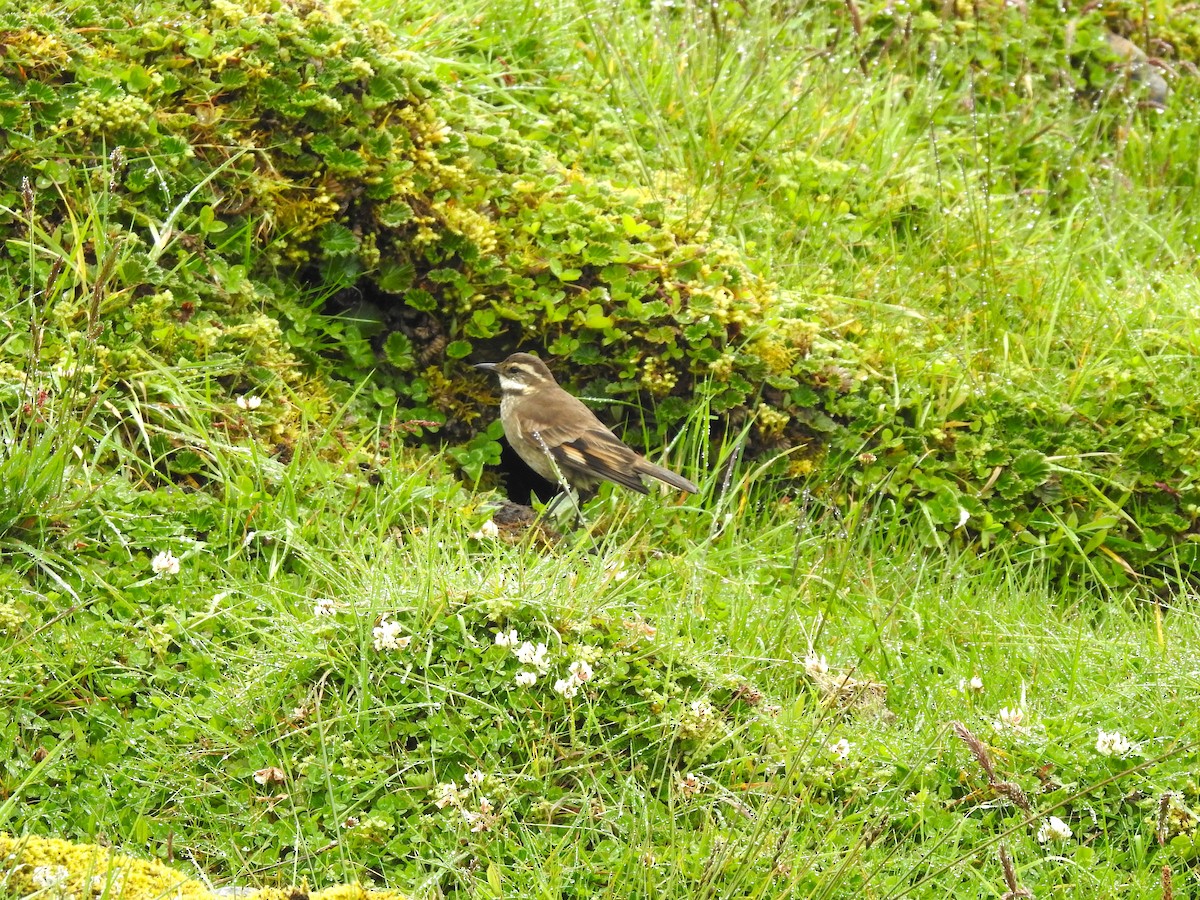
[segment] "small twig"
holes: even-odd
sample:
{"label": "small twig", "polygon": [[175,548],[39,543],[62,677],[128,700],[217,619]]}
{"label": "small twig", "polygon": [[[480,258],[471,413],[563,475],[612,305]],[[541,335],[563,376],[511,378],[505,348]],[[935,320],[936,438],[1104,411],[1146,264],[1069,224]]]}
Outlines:
{"label": "small twig", "polygon": [[859,11],[854,0],[844,0],[845,5],[850,14],[853,29],[856,35],[861,37],[863,30],[863,22]]}

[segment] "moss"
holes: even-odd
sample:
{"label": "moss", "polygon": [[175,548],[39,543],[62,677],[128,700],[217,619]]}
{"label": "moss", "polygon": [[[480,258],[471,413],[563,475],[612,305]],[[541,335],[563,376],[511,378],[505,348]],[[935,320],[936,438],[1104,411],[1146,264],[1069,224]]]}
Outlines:
{"label": "moss", "polygon": [[[105,895],[121,897],[125,900],[157,900],[164,897],[173,900],[211,900],[217,896],[201,882],[187,877],[162,862],[138,859],[95,844],[72,843],[64,840],[27,835],[18,837],[0,832],[0,882],[18,897],[49,890],[48,896],[80,898]],[[246,894],[241,900],[405,900],[407,895],[394,891],[370,890],[355,884],[343,884],[312,892],[305,888],[268,888]]]}

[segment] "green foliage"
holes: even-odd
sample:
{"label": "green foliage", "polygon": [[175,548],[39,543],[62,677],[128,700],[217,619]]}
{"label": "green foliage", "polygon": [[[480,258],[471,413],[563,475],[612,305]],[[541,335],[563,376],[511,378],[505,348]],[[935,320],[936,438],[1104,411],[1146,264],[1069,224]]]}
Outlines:
{"label": "green foliage", "polygon": [[[255,1],[205,4],[8,4],[0,12],[0,558],[0,825],[188,854],[208,873],[259,883],[393,880],[407,891],[475,896],[961,896],[1005,891],[991,847],[1004,840],[1034,894],[1159,896],[1162,865],[1186,877],[1197,862],[1194,719],[1196,622],[1175,585],[1195,579],[1200,447],[1194,263],[1196,126],[1184,112],[1195,87],[1180,77],[1166,112],[1150,111],[1099,40],[1109,29],[1142,42],[1164,10],[1124,0],[1065,19],[1052,5],[961,4],[629,4],[388,10],[402,20],[390,32],[354,5]],[[681,446],[709,493],[680,506],[608,495],[586,510],[597,534],[551,549],[515,545],[437,459],[408,454],[402,440],[444,424],[457,470],[476,482],[496,459],[499,426],[479,424],[491,399],[466,363],[522,345],[556,356],[571,386],[646,410],[649,435],[684,422]],[[1186,53],[1197,30],[1186,9],[1155,33]],[[996,780],[949,729],[962,719],[987,746]],[[1071,840],[1038,840],[1048,814],[1065,820]]]}
{"label": "green foliage", "polygon": [[[6,10],[0,217],[28,232],[0,260],[13,284],[42,282],[56,259],[65,264],[59,298],[49,307],[45,361],[71,366],[83,323],[98,329],[94,379],[102,389],[144,368],[146,361],[240,367],[223,388],[274,400],[250,424],[276,441],[293,442],[298,418],[289,393],[328,411],[338,380],[355,383],[353,410],[438,424],[471,480],[497,460],[496,435],[477,425],[491,399],[464,361],[529,346],[554,356],[587,394],[652,406],[651,435],[683,421],[701,386],[726,431],[751,420],[750,453],[791,452],[779,474],[825,473],[844,504],[900,503],[937,546],[966,539],[1112,582],[1191,570],[1195,561],[1197,425],[1193,355],[1137,326],[1113,335],[1087,297],[1101,279],[1129,280],[1128,270],[1043,275],[1027,252],[1083,255],[1079,237],[1062,237],[1055,222],[1087,219],[1102,203],[1087,140],[1119,152],[1125,169],[1159,172],[1174,147],[1197,137],[1184,118],[1144,119],[1110,90],[1121,84],[1106,32],[1135,33],[1135,9],[1093,10],[1067,22],[1053,9],[861,6],[858,35],[824,5],[779,24],[768,10],[724,8],[712,19],[670,6],[647,12],[664,61],[645,85],[651,104],[629,97],[594,53],[595,77],[568,76],[562,41],[525,36],[508,48],[504,28],[461,39],[464,79],[425,54],[419,29],[387,31],[357,8],[263,2],[180,11],[168,27],[84,3]],[[789,289],[772,286],[731,240],[710,235],[701,208],[768,250]],[[854,102],[823,115],[814,104],[868,85],[876,73],[891,80],[871,110],[887,131],[864,130]],[[695,79],[734,73],[756,89],[695,104]],[[793,75],[780,79],[769,57],[745,50],[773,27],[797,46],[780,58]],[[1182,170],[1155,184],[1155,215],[1185,214]],[[503,73],[514,61],[555,81],[558,91],[530,90]],[[618,52],[617,37],[588,17],[567,22]],[[802,54],[804,33],[829,41],[827,62]],[[1093,329],[1062,335],[1063,321],[1091,315]],[[107,265],[103,303],[92,303],[90,287]],[[497,79],[513,88],[501,105],[489,106]],[[786,254],[804,260],[803,278],[790,274]],[[690,134],[682,155],[670,155],[677,134]],[[670,59],[678,46],[694,47],[685,64]],[[650,129],[621,112],[641,106]],[[17,190],[30,177],[33,206]],[[1038,454],[1050,469],[1024,471]],[[8,341],[9,363],[26,351]],[[1133,255],[1160,251],[1130,243]]]}
{"label": "green foliage", "polygon": [[[0,725],[7,828],[85,837],[97,832],[160,855],[185,845],[208,875],[258,883],[370,881],[493,897],[494,884],[535,886],[552,896],[693,896],[706,889],[779,896],[840,895],[871,882],[929,897],[948,895],[968,870],[999,885],[987,842],[1003,837],[1034,891],[1075,875],[1062,856],[1091,861],[1086,877],[1153,883],[1162,864],[1180,868],[1194,860],[1196,786],[1187,707],[1168,698],[1187,695],[1192,675],[1178,662],[1195,642],[1195,619],[1172,611],[1164,624],[1116,604],[1103,616],[1055,609],[1043,584],[1020,584],[1012,565],[968,578],[969,561],[882,539],[887,522],[822,520],[794,504],[760,503],[735,470],[728,514],[715,535],[707,518],[654,507],[615,518],[605,543],[548,553],[471,532],[485,514],[448,480],[400,466],[344,467],[314,455],[281,471],[265,460],[257,477],[232,454],[215,455],[228,495],[222,504],[169,488],[136,491],[110,480],[77,529],[91,574],[73,597],[38,580],[7,576],[0,611],[1,700],[18,712]],[[970,754],[946,729],[947,715],[964,720],[989,746],[997,773],[1031,798],[1029,816],[994,792]],[[1041,845],[1036,834],[1048,813],[1063,818],[1074,837]],[[151,561],[165,547],[179,559],[178,571]],[[859,706],[854,692],[869,679],[875,700]],[[117,534],[105,547],[88,536]],[[1122,733],[1102,745],[1097,731]]]}
{"label": "green foliage", "polygon": [[[514,91],[530,112],[520,128],[553,122],[551,145],[581,168],[603,177],[642,178],[698,218],[707,213],[767,260],[778,282],[771,309],[786,309],[796,296],[813,353],[784,367],[776,384],[759,369],[749,376],[762,394],[751,449],[804,446],[789,474],[815,474],[816,489],[851,511],[882,505],[921,529],[931,547],[958,544],[1002,553],[1109,585],[1189,577],[1196,564],[1197,499],[1194,476],[1200,441],[1194,323],[1187,307],[1197,215],[1192,167],[1181,162],[1200,142],[1189,108],[1195,80],[1170,77],[1172,93],[1165,112],[1144,103],[1148,88],[1110,45],[1109,34],[1128,35],[1168,58],[1198,30],[1191,17],[1141,21],[1153,9],[1129,2],[1068,10],[1045,4],[810,4],[785,16],[769,4],[628,6],[647,27],[630,31],[624,19],[559,11],[526,30],[495,18],[483,43],[494,53],[554,79],[556,92]],[[576,40],[587,40],[589,72],[562,49]],[[596,135],[583,150],[572,132]],[[760,344],[754,351],[770,360],[772,346]],[[792,348],[796,334],[774,332]]]}
{"label": "green foliage", "polygon": [[[752,349],[754,340],[782,325],[767,307],[768,287],[731,251],[686,228],[643,192],[576,176],[506,124],[434,76],[421,58],[360,13],[268,2],[249,5],[219,4],[179,14],[172,26],[129,25],[120,8],[70,4],[57,16],[11,9],[5,24],[12,36],[3,98],[9,101],[5,183],[33,173],[39,228],[53,241],[91,181],[113,180],[105,200],[107,240],[124,248],[107,315],[105,376],[118,378],[127,370],[126,345],[171,361],[205,359],[236,349],[268,379],[295,385],[300,377],[293,355],[332,350],[350,358],[345,374],[374,378],[376,387],[362,396],[400,404],[402,416],[452,420],[451,438],[479,414],[478,389],[462,368],[431,364],[443,353],[451,363],[485,347],[534,342],[595,368],[616,394],[688,395],[695,376],[716,366],[737,374],[726,391],[730,409],[753,402],[758,372],[785,375],[807,347],[780,347],[768,362]],[[373,283],[373,307],[357,327],[317,324],[296,290],[271,276],[282,270],[319,278],[324,294]],[[112,175],[93,167],[117,146]],[[0,200],[11,212],[20,206],[12,192]],[[393,337],[373,341],[384,321]]]}

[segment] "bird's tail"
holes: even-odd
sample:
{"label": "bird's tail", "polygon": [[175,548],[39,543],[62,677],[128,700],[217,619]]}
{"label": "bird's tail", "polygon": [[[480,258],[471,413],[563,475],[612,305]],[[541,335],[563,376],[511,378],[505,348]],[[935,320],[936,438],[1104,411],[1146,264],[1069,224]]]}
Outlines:
{"label": "bird's tail", "polygon": [[672,471],[648,461],[642,460],[638,470],[642,474],[652,477],[680,490],[690,493],[698,493],[699,489],[694,483]]}

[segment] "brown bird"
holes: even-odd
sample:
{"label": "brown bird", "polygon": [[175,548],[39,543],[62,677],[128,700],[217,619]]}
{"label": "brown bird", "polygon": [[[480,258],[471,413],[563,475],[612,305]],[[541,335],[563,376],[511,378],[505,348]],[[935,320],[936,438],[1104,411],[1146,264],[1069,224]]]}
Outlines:
{"label": "brown bird", "polygon": [[552,483],[566,482],[572,489],[587,490],[603,480],[608,480],[644,494],[649,493],[642,476],[649,476],[688,493],[699,492],[696,485],[674,472],[650,462],[622,442],[579,400],[560,387],[544,361],[528,353],[516,353],[499,363],[479,363],[474,367],[497,374],[501,389],[500,420],[509,443],[525,463],[538,474]]}

